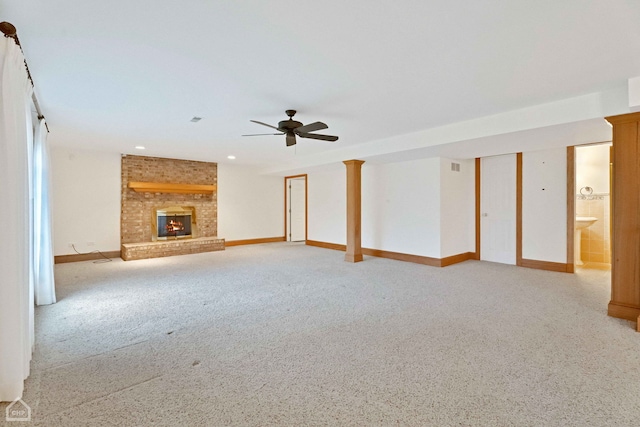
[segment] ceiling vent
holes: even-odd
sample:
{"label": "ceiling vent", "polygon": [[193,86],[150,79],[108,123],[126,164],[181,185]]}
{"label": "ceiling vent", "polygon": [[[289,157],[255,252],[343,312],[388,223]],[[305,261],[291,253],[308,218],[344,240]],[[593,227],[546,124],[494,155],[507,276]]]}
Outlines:
{"label": "ceiling vent", "polygon": [[198,122],[203,119],[200,117],[194,116],[190,121],[194,123]]}
{"label": "ceiling vent", "polygon": [[451,171],[458,172],[460,172],[460,165],[461,164],[452,162],[451,165]]}

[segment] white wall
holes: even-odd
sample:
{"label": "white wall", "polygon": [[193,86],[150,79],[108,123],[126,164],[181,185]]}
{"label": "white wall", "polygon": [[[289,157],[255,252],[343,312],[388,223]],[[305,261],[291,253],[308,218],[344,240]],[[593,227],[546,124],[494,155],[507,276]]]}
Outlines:
{"label": "white wall", "polygon": [[68,243],[74,243],[77,250],[82,253],[97,250],[104,251],[120,251],[120,212],[121,158],[119,154],[57,147],[52,147],[51,154],[53,198],[52,197],[53,216],[54,255],[76,254]]}
{"label": "white wall", "polygon": [[[473,159],[462,160],[443,158],[433,158],[388,164],[364,164],[362,170],[362,247],[439,258],[475,251],[475,163]],[[523,153],[523,258],[528,259],[566,263],[566,148]],[[309,236],[310,240],[346,244],[346,170],[339,170],[309,174]],[[451,162],[460,163],[460,172],[451,172]]]}
{"label": "white wall", "polygon": [[609,157],[610,144],[603,144],[601,145],[595,145],[580,147],[576,147],[576,187],[578,195],[580,189],[587,186],[592,187],[594,194],[609,194],[610,190],[609,183]]}
{"label": "white wall", "polygon": [[403,162],[377,165],[364,163],[362,171],[362,247],[439,258],[440,252],[440,158],[430,158]]}
{"label": "white wall", "polygon": [[566,193],[566,178],[567,168],[566,148],[528,152],[523,153],[522,214],[522,255],[524,259],[529,259],[562,263],[566,263],[567,234],[566,225],[567,220],[566,215],[567,206]]}
{"label": "white wall", "polygon": [[260,175],[255,168],[225,164],[218,164],[218,236],[228,241],[235,240],[277,237],[284,237],[284,177]]}
{"label": "white wall", "polygon": [[[441,158],[440,188],[441,190],[440,207],[441,221],[441,258],[468,252],[475,252],[475,159],[464,160]],[[460,171],[451,171],[451,163],[456,163],[460,165]]]}
{"label": "white wall", "polygon": [[[103,251],[116,251],[120,249],[121,159],[119,154],[53,147],[52,151],[54,248],[55,255],[75,254],[74,250],[67,246],[73,242],[78,252]],[[284,186],[282,177],[258,175],[254,168],[218,164],[218,235],[227,240],[279,237],[284,235]]]}
{"label": "white wall", "polygon": [[308,240],[312,240],[340,244],[346,244],[346,167],[341,164],[342,168],[329,171],[310,173],[307,178],[308,198]]}
{"label": "white wall", "polygon": [[[441,212],[441,170],[439,157],[387,164],[377,164],[365,163],[362,168],[362,247],[439,258],[441,257]],[[346,244],[346,167],[330,171],[310,173],[308,177],[308,239],[332,243]],[[463,217],[473,225],[474,192],[473,169],[465,167],[466,172],[462,172],[459,180],[451,179],[450,188],[470,193],[470,200],[463,196],[457,204],[453,203],[451,209],[461,205],[465,206]],[[452,233],[453,247],[465,247],[457,253],[470,251],[469,224],[465,224],[465,231],[456,230]]]}

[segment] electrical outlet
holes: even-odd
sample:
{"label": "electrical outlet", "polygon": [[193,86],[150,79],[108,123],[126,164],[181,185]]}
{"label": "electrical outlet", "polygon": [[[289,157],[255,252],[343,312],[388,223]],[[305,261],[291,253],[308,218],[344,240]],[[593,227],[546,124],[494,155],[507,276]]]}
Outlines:
{"label": "electrical outlet", "polygon": [[86,243],[86,245],[91,247],[94,246],[95,246],[95,242],[89,241]]}
{"label": "electrical outlet", "polygon": [[70,242],[69,241],[68,246],[69,248],[73,248],[75,244],[76,243]]}

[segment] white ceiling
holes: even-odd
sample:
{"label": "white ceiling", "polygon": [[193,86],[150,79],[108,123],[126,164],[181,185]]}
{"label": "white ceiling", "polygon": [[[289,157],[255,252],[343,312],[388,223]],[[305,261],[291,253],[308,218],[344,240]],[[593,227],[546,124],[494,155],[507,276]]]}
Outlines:
{"label": "white ceiling", "polygon": [[[112,0],[108,1],[62,0],[51,2],[32,0],[0,0],[1,19],[15,24],[36,85],[36,93],[50,125],[50,141],[55,145],[137,154],[225,162],[228,154],[236,155],[235,163],[259,165],[270,170],[283,170],[314,162],[309,159],[338,160],[348,147],[357,147],[366,158],[368,143],[387,144],[391,160],[396,137],[521,109],[594,93],[623,93],[628,78],[640,76],[640,1],[630,0],[589,1],[580,0],[372,1],[299,1]],[[239,135],[270,130],[248,121],[252,119],[274,124],[286,118],[285,109],[298,109],[297,119],[304,123],[320,120],[330,125],[324,133],[340,136],[336,143],[299,139],[297,147],[286,148],[283,136],[243,137]],[[413,151],[414,156],[441,155],[467,157],[496,152],[492,140],[469,138],[463,145]],[[593,140],[600,140],[607,128],[585,119],[585,129],[596,129]],[[136,144],[148,147],[143,153],[133,149]],[[204,117],[199,123],[190,123],[192,116]],[[545,128],[541,135],[553,135],[553,128]],[[426,141],[425,148],[440,144]],[[535,130],[528,137],[536,141]]]}

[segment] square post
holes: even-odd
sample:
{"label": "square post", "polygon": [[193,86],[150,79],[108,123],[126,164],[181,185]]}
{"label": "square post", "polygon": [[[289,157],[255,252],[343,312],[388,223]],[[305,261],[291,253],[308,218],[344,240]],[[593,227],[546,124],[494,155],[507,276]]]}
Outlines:
{"label": "square post", "polygon": [[364,161],[358,160],[349,160],[342,162],[346,165],[347,199],[347,243],[346,248],[345,261],[350,262],[359,262],[363,260],[361,244],[361,167]]}

